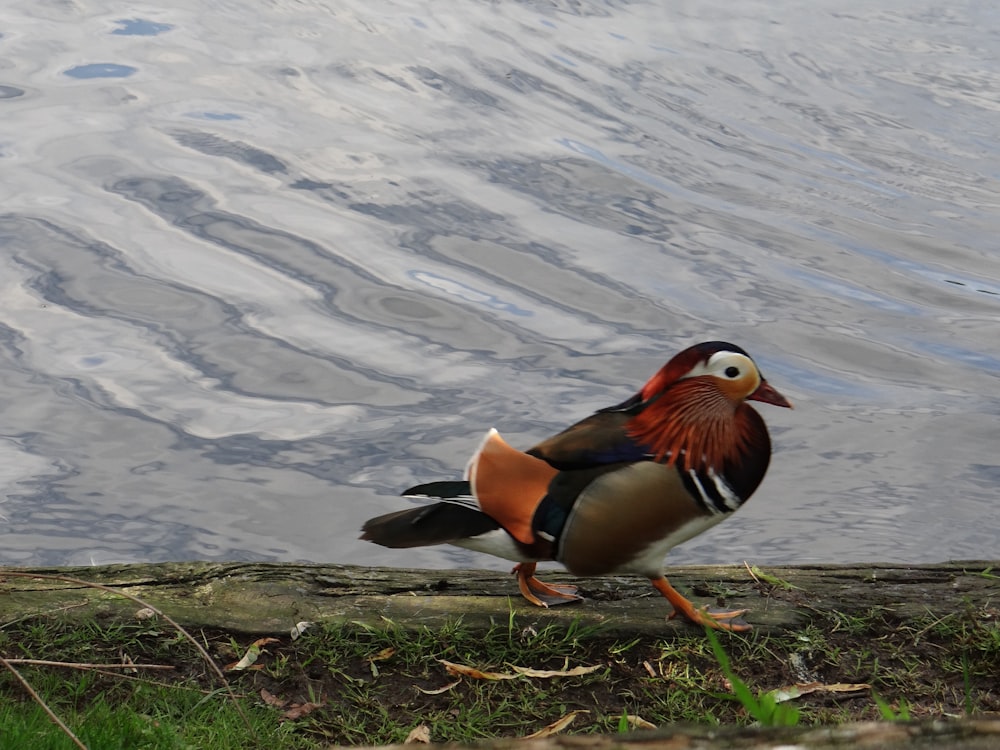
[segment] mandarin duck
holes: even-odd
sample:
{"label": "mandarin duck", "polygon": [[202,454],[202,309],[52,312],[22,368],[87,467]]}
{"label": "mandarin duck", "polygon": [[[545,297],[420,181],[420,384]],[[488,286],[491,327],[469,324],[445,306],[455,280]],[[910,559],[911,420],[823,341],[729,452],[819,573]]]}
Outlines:
{"label": "mandarin duck", "polygon": [[376,517],[364,523],[361,538],[392,549],[447,543],[516,561],[514,571],[522,595],[533,604],[546,606],[579,600],[575,586],[545,584],[534,576],[538,561],[556,560],[578,577],[628,573],[645,575],[673,607],[672,618],[679,613],[694,624],[727,630],[747,630],[751,626],[738,619],[746,610],[716,612],[697,607],[672,587],[664,575],[663,562],[668,550],[717,524],[742,505],[760,485],[770,461],[770,439],[764,421],[746,401],[752,400],[789,408],[792,404],[766,381],[747,352],[733,344],[716,341],[695,345],[674,356],[633,396],[619,404],[601,410],[524,452],[513,448],[492,428],[468,462],[464,481],[438,481],[409,488],[403,496],[437,502]]}

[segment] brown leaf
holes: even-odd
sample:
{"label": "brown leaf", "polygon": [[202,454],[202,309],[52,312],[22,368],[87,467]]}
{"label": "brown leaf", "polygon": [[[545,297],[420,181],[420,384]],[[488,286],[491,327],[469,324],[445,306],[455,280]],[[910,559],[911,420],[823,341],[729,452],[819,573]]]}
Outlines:
{"label": "brown leaf", "polygon": [[263,637],[254,641],[249,648],[252,649],[256,648],[260,649],[264,646],[279,642],[279,638],[269,637]]}
{"label": "brown leaf", "polygon": [[800,683],[773,690],[768,693],[774,698],[775,702],[779,703],[795,699],[808,694],[816,692],[843,693],[853,693],[866,691],[871,689],[871,684],[847,684],[843,683],[827,684],[816,682]]}
{"label": "brown leaf", "polygon": [[404,744],[427,743],[431,742],[430,728],[425,724],[421,724],[411,730],[404,741]]}
{"label": "brown leaf", "polygon": [[134,617],[138,620],[142,621],[150,619],[156,617],[156,612],[152,609],[148,607],[145,607],[138,610],[134,613]]}
{"label": "brown leaf", "polygon": [[280,716],[280,721],[295,720],[307,715],[324,704],[308,702],[301,704],[294,704]]}
{"label": "brown leaf", "polygon": [[392,657],[396,652],[396,648],[392,647],[386,647],[376,654],[372,656],[368,657],[368,661],[386,660]]}
{"label": "brown leaf", "polygon": [[643,719],[637,715],[626,714],[626,719],[628,724],[631,729],[657,729],[656,725]]}
{"label": "brown leaf", "polygon": [[134,663],[133,659],[129,655],[125,653],[121,653],[120,656],[122,664],[130,665],[128,669],[122,670],[128,673],[136,673],[139,671],[133,667]]}
{"label": "brown leaf", "polygon": [[376,654],[369,657],[367,659],[373,678],[379,678],[379,670],[376,663],[378,661],[391,658],[396,652],[395,647],[386,647]]}
{"label": "brown leaf", "polygon": [[582,666],[571,669],[557,670],[540,670],[512,665],[513,669],[523,676],[542,678],[564,677],[586,675],[602,668],[602,665],[588,666]]}
{"label": "brown leaf", "polygon": [[577,710],[569,713],[551,724],[536,732],[526,736],[524,739],[534,739],[546,737],[559,733],[568,727],[575,719],[577,715],[581,714],[590,713],[586,710]]}
{"label": "brown leaf", "polygon": [[443,664],[448,672],[453,675],[469,677],[473,679],[500,680],[515,679],[519,675],[494,672],[485,672],[476,668],[465,665],[458,664],[444,660],[437,660]]}
{"label": "brown leaf", "polygon": [[461,683],[461,678],[440,688],[434,689],[425,689],[418,686],[414,686],[422,693],[429,695],[436,695],[445,693]]}
{"label": "brown leaf", "polygon": [[251,664],[248,666],[240,666],[244,660],[240,660],[239,662],[233,662],[224,666],[222,671],[244,671],[248,670],[255,671],[261,670],[265,667],[260,664]]}
{"label": "brown leaf", "polygon": [[239,661],[226,666],[224,670],[231,671],[236,671],[250,669],[261,669],[261,666],[253,666],[261,654],[265,652],[263,646],[279,642],[278,638],[266,637],[257,640],[250,645],[247,651]]}
{"label": "brown leaf", "polygon": [[862,683],[858,684],[853,684],[837,683],[823,686],[819,689],[826,692],[859,692],[869,690],[871,689],[871,685]]}
{"label": "brown leaf", "polygon": [[271,706],[279,708],[283,708],[289,702],[285,699],[279,698],[271,693],[266,688],[262,688],[260,692],[260,696],[264,703]]}

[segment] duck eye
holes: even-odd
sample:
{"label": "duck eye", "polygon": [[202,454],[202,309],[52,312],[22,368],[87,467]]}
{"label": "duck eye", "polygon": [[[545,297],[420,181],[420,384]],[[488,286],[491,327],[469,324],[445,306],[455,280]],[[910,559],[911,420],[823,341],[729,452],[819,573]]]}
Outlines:
{"label": "duck eye", "polygon": [[740,373],[739,369],[734,366],[730,366],[726,368],[724,374],[729,378],[736,378]]}

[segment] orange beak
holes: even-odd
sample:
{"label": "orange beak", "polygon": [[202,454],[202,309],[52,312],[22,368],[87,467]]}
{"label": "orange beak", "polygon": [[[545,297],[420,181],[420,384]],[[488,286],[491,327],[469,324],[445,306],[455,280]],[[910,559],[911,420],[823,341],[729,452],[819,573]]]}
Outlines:
{"label": "orange beak", "polygon": [[759,387],[747,399],[754,400],[786,408],[793,408],[791,403],[765,380],[762,379]]}

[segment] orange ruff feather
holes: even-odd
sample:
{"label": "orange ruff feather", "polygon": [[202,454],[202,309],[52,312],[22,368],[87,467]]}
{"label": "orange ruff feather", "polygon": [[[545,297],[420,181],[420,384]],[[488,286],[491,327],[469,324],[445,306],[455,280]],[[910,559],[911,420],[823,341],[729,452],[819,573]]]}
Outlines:
{"label": "orange ruff feather", "polygon": [[653,399],[645,409],[632,420],[628,431],[637,441],[649,445],[656,461],[678,466],[684,472],[703,465],[720,470],[724,461],[736,459],[746,440],[744,432],[745,411],[750,408],[743,405],[736,406],[719,391],[712,381],[704,378],[691,378],[675,385],[661,397]]}
{"label": "orange ruff feather", "polygon": [[491,429],[478,450],[469,462],[467,476],[474,494],[482,511],[496,521],[519,542],[529,545],[535,542],[532,524],[534,514],[539,504],[547,493],[550,481],[559,472],[546,462],[515,449],[503,440],[495,429]]}

